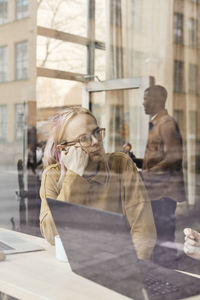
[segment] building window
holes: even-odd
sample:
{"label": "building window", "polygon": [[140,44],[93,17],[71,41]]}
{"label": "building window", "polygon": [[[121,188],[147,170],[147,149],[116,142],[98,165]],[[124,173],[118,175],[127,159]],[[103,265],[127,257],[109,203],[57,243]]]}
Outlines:
{"label": "building window", "polygon": [[25,107],[24,103],[19,103],[21,104],[15,104],[15,136],[16,140],[22,140],[24,131],[25,115]]}
{"label": "building window", "polygon": [[193,64],[189,64],[189,92],[195,94],[196,94],[197,90],[197,80],[198,70],[197,65]]}
{"label": "building window", "polygon": [[25,42],[21,42],[16,44],[16,80],[28,79],[28,44],[26,40]]}
{"label": "building window", "polygon": [[195,19],[191,18],[190,18],[188,22],[189,38],[189,46],[194,47],[196,47],[197,33],[197,23]]}
{"label": "building window", "polygon": [[0,105],[0,140],[6,140],[7,134],[7,106],[5,105]]}
{"label": "building window", "polygon": [[174,117],[178,125],[181,132],[183,132],[184,120],[184,114],[183,110],[182,110],[176,109],[178,110],[174,110]]}
{"label": "building window", "polygon": [[8,0],[0,0],[0,24],[3,24],[7,22],[8,8]]}
{"label": "building window", "polygon": [[30,1],[26,0],[16,0],[16,18],[17,20],[22,19],[28,16],[28,2]]}
{"label": "building window", "polygon": [[0,47],[0,82],[4,82],[7,81],[8,65],[8,47],[6,46],[2,46],[4,47]]}
{"label": "building window", "polygon": [[183,84],[184,65],[185,64],[181,61],[179,61],[175,60],[174,63],[174,92],[178,92],[179,93],[184,91]]}
{"label": "building window", "polygon": [[196,138],[197,122],[197,111],[189,111],[189,136],[191,139],[195,139]]}
{"label": "building window", "polygon": [[174,16],[174,42],[178,44],[183,44],[183,15],[179,13],[175,13]]}

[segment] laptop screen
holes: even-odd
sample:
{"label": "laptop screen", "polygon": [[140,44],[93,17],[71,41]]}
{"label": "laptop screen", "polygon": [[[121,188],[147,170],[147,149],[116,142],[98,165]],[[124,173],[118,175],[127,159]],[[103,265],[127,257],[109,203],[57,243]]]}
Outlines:
{"label": "laptop screen", "polygon": [[188,296],[196,295],[200,293],[200,280],[196,278],[168,269],[153,264],[149,262],[139,261],[137,257],[130,233],[130,229],[124,216],[120,214],[114,213],[56,200],[47,199],[50,208],[59,234],[66,252],[71,267],[74,272],[93,281],[129,297],[137,300],[144,299],[161,300],[182,299]]}
{"label": "laptop screen", "polygon": [[49,205],[59,234],[63,243],[72,271],[80,275],[118,292],[135,299],[145,299],[143,292],[143,284],[140,275],[140,270],[137,257],[129,231],[130,229],[124,216],[120,214],[95,209],[80,205],[47,199]]}

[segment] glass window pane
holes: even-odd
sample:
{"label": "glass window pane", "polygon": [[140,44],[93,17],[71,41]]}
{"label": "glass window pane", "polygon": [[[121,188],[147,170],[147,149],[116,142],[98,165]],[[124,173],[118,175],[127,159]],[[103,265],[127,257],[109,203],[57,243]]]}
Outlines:
{"label": "glass window pane", "polygon": [[22,103],[15,105],[15,136],[16,140],[22,140],[25,128],[25,105]]}
{"label": "glass window pane", "polygon": [[76,1],[72,0],[44,0],[40,2],[38,9],[38,16],[37,14],[38,25],[66,32],[77,35],[86,36],[86,11],[87,1],[77,0]]}
{"label": "glass window pane", "polygon": [[0,24],[3,24],[7,22],[8,12],[8,0],[0,0]]}
{"label": "glass window pane", "polygon": [[[44,148],[47,138],[53,133],[49,122],[54,114],[72,105],[81,105],[82,95],[86,93],[87,87],[102,86],[106,87],[111,83],[106,80],[118,78],[134,79],[141,82],[141,89],[104,91],[92,93],[92,107],[100,126],[106,127],[105,147],[107,152],[122,151],[123,142],[131,142],[134,155],[143,158],[147,140],[149,116],[144,114],[143,101],[143,88],[150,82],[166,87],[168,96],[166,104],[169,114],[173,114],[180,128],[183,139],[183,170],[188,201],[177,204],[175,216],[177,223],[175,239],[183,245],[183,226],[192,226],[200,232],[199,214],[200,208],[200,137],[199,54],[199,45],[200,29],[198,25],[199,15],[199,1],[193,0],[109,0],[0,0],[0,139],[1,177],[2,187],[0,203],[0,223],[10,228],[23,231],[41,236],[39,226],[39,210],[41,202],[39,198],[40,179],[43,168],[42,162],[35,170],[36,146]],[[37,35],[37,26],[42,26],[69,34],[87,37],[87,6],[90,1],[95,4],[95,40],[105,43],[105,50],[95,49],[94,57],[95,75],[87,74],[87,47]],[[74,81],[40,77],[36,75],[37,67],[54,69],[53,74],[58,77],[61,71],[72,72],[85,75],[95,83],[78,83],[79,76],[73,77]],[[19,195],[20,187],[18,183],[19,174],[24,181],[25,197]],[[30,47],[37,50],[37,63],[34,65],[34,58],[30,53]],[[24,174],[17,171],[19,160],[24,164]],[[21,204],[25,204],[25,219],[20,216]],[[30,101],[37,102],[34,109],[27,109]],[[184,259],[180,254],[178,262],[179,267]],[[37,22],[35,12],[36,4],[38,3]],[[33,207],[37,205],[37,213],[33,214]],[[28,153],[32,152],[28,166]],[[34,76],[29,76],[30,66]],[[149,80],[148,76],[153,76],[155,80]]]}
{"label": "glass window pane", "polygon": [[183,82],[184,67],[184,63],[181,61],[179,61],[175,60],[174,65],[174,90],[175,92],[179,92],[179,93],[184,91]]}
{"label": "glass window pane", "polygon": [[0,82],[3,82],[7,81],[8,77],[7,79],[8,71],[8,47],[6,46],[2,46],[4,47],[0,47]]}
{"label": "glass window pane", "polygon": [[81,73],[86,74],[86,47],[81,45],[70,43],[65,42],[53,39],[49,39],[41,37],[38,37],[37,59],[37,63],[39,67],[43,67],[58,70],[68,71],[77,73]]}
{"label": "glass window pane", "polygon": [[25,41],[16,44],[16,75],[15,73],[16,80],[18,80],[27,79],[28,77],[28,43],[29,42]]}
{"label": "glass window pane", "polygon": [[7,105],[0,105],[0,140],[6,140],[7,138]]}
{"label": "glass window pane", "polygon": [[177,109],[175,110],[174,111],[174,117],[176,121],[178,124],[180,131],[183,132],[184,120],[184,114],[183,110],[179,110]]}
{"label": "glass window pane", "polygon": [[95,39],[99,41],[105,41],[106,39],[106,1],[95,1]]}
{"label": "glass window pane", "polygon": [[174,14],[174,39],[175,43],[179,44],[183,44],[183,15],[179,13],[175,13],[177,14]]}
{"label": "glass window pane", "polygon": [[20,19],[24,18],[28,16],[28,10],[29,0],[16,0],[16,19]]}
{"label": "glass window pane", "polygon": [[[118,151],[122,151],[122,145],[126,142],[130,142],[133,147],[133,152],[139,157],[143,157],[146,143],[147,131],[147,121],[148,117],[145,116],[143,107],[142,103],[141,94],[138,89],[129,89],[125,90],[117,90],[97,92],[91,92],[91,109],[97,119],[98,124],[102,127],[106,127],[106,133],[105,142],[106,152]],[[143,120],[143,126],[139,123]]]}
{"label": "glass window pane", "polygon": [[81,105],[82,101],[82,83],[78,82],[58,79],[39,77],[37,79],[37,86],[36,90],[37,100],[37,105],[38,109],[42,109],[43,111],[49,107],[53,108],[54,107],[58,108],[61,107],[61,108],[68,105],[70,106],[73,105]]}
{"label": "glass window pane", "polygon": [[191,138],[195,139],[196,137],[195,132],[196,134],[197,122],[197,112],[195,111],[189,111],[189,134],[190,138]]}
{"label": "glass window pane", "polygon": [[95,74],[98,78],[96,79],[101,81],[105,80],[105,62],[106,64],[105,51],[103,50],[97,50],[96,48],[95,53]]}
{"label": "glass window pane", "polygon": [[194,95],[197,91],[197,81],[198,69],[197,65],[191,64],[189,64],[189,91],[190,93],[194,93]]}
{"label": "glass window pane", "polygon": [[190,18],[188,22],[189,36],[189,46],[194,47],[196,46],[197,28],[196,20],[192,18]]}

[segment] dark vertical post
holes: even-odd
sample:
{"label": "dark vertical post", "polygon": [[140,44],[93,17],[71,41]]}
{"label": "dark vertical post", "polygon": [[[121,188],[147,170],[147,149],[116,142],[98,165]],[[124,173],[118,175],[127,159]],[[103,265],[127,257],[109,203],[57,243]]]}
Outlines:
{"label": "dark vertical post", "polygon": [[18,180],[19,192],[17,192],[17,194],[19,201],[19,212],[20,222],[20,226],[26,225],[26,207],[25,200],[27,196],[27,192],[24,189],[24,169],[23,162],[20,158],[20,160],[18,160],[17,166],[18,176]]}
{"label": "dark vertical post", "polygon": [[[87,46],[87,74],[90,75],[94,75],[95,71],[95,0],[87,0],[87,36],[89,40],[89,42]],[[91,76],[91,79],[90,77],[87,79],[91,80],[95,79]]]}

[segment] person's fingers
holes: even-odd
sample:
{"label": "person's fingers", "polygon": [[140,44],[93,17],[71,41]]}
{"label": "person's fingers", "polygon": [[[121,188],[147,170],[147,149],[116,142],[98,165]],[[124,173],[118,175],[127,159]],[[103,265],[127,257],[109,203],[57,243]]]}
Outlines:
{"label": "person's fingers", "polygon": [[188,236],[192,233],[192,229],[190,228],[186,228],[184,229],[184,233],[187,237]]}
{"label": "person's fingers", "polygon": [[66,155],[67,155],[71,147],[70,146],[66,146],[63,150],[65,154]]}
{"label": "person's fingers", "polygon": [[71,146],[68,151],[68,157],[69,159],[73,159],[75,157],[76,153],[76,147],[75,146]]}
{"label": "person's fingers", "polygon": [[194,254],[195,252],[195,247],[192,246],[188,244],[184,244],[184,252],[187,254]]}
{"label": "person's fingers", "polygon": [[87,153],[83,151],[81,147],[71,146],[70,146],[69,150],[66,156],[66,150],[64,154],[62,152],[62,156],[61,159],[63,163],[67,169],[72,171],[82,176],[86,167],[88,163],[88,155]]}
{"label": "person's fingers", "polygon": [[192,235],[195,240],[195,242],[196,240],[198,244],[199,243],[200,245],[200,233],[196,232],[198,231],[192,230]]}
{"label": "person's fingers", "polygon": [[64,155],[65,157],[65,151],[61,151],[61,160],[62,162]]}
{"label": "person's fingers", "polygon": [[73,151],[75,151],[71,148],[73,148],[73,146],[71,147],[66,151],[62,151],[61,154],[61,161],[65,162],[63,163],[66,164],[66,167],[69,167],[67,166],[68,162],[73,158]]}
{"label": "person's fingers", "polygon": [[198,231],[193,230],[190,228],[186,228],[185,227],[184,232],[186,236],[187,237],[198,242],[200,246],[200,233],[196,232]]}
{"label": "person's fingers", "polygon": [[184,249],[184,253],[187,255],[192,255],[193,253],[189,251],[187,247],[185,245]]}
{"label": "person's fingers", "polygon": [[197,242],[196,241],[189,238],[186,238],[185,243],[187,245],[197,246]]}
{"label": "person's fingers", "polygon": [[75,151],[76,147],[75,146],[71,146],[70,148],[69,146],[69,151],[67,152],[72,153]]}
{"label": "person's fingers", "polygon": [[81,160],[82,164],[85,164],[83,165],[87,164],[88,160],[88,155],[82,148],[78,148],[80,149],[77,149],[77,152]]}

